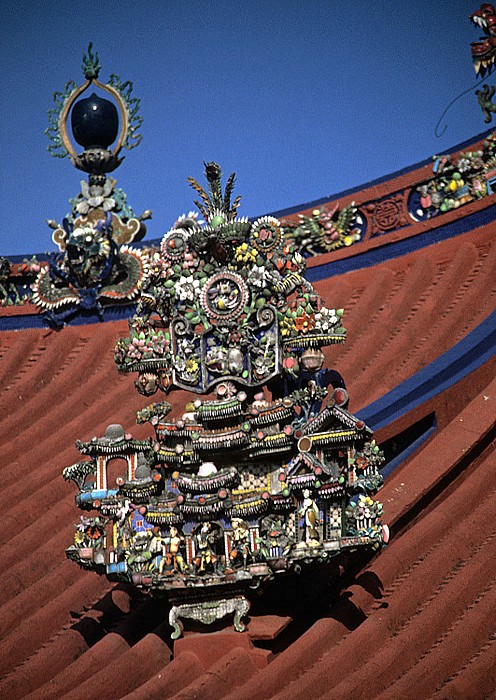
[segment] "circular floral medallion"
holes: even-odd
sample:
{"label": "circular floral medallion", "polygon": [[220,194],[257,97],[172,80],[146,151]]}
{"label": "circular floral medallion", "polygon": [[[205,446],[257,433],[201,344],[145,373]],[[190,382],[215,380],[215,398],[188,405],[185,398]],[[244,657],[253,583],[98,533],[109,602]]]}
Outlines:
{"label": "circular floral medallion", "polygon": [[209,317],[218,320],[228,320],[236,318],[242,313],[244,308],[248,301],[249,294],[247,286],[241,276],[231,271],[224,272],[215,274],[205,285],[202,291],[202,305]]}
{"label": "circular floral medallion", "polygon": [[186,249],[188,233],[182,229],[172,229],[163,237],[161,244],[161,251],[164,258],[170,261],[175,261],[181,258],[184,254]]}
{"label": "circular floral medallion", "polygon": [[277,219],[273,217],[266,216],[258,219],[252,225],[249,236],[249,240],[252,246],[259,252],[268,253],[273,251],[280,243],[282,239],[283,232],[281,224]]}

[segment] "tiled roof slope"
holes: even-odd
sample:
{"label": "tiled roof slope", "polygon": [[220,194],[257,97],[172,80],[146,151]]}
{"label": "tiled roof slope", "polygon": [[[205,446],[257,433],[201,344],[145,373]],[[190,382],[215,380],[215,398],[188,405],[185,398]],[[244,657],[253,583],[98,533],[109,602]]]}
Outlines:
{"label": "tiled roof slope", "polygon": [[[145,426],[135,426],[135,411],[147,402],[134,391],[131,377],[118,375],[113,362],[114,339],[127,334],[126,321],[67,327],[58,332],[38,328],[0,333],[2,378],[0,438],[1,451],[0,610],[0,697],[41,699],[144,698],[298,698],[302,697],[367,698],[484,698],[496,688],[494,622],[496,558],[494,520],[495,313],[496,246],[494,221],[487,221],[477,228],[416,246],[333,275],[325,256],[312,261],[310,270],[327,305],[345,308],[348,343],[328,349],[328,362],[345,376],[351,398],[350,410],[374,414],[393,397],[401,407],[380,426],[378,439],[391,444],[430,416],[424,441],[415,441],[380,493],[393,534],[391,544],[371,561],[351,559],[305,583],[308,597],[276,588],[253,608],[247,634],[226,628],[200,635],[191,632],[173,645],[164,603],[143,597],[131,587],[113,584],[63,559],[78,516],[72,488],[60,477],[62,468],[77,458],[74,441],[102,434],[109,423],[120,422],[138,438],[149,434]],[[415,400],[401,402],[403,388],[417,394]]]}

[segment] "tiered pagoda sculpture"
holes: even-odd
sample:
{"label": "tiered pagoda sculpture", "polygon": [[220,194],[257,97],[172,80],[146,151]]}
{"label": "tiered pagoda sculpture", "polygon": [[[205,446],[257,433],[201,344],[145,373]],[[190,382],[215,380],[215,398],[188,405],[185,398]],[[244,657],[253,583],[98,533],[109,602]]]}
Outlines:
{"label": "tiered pagoda sculpture", "polygon": [[[182,633],[182,618],[192,617],[207,623],[233,612],[235,629],[243,630],[242,618],[249,609],[249,593],[272,578],[326,562],[348,549],[376,548],[387,539],[387,528],[381,524],[382,506],[371,498],[383,483],[379,469],[384,458],[366,424],[347,410],[348,396],[340,373],[324,368],[323,347],[346,340],[342,309],[328,308],[304,276],[305,262],[299,251],[286,242],[280,221],[268,215],[251,222],[236,215],[241,198],[232,199],[234,173],[222,192],[220,167],[214,162],[206,164],[207,190],[189,178],[200,199],[195,202],[204,221],[196,213],[181,217],[164,238],[141,285],[137,310],[130,320],[130,337],[117,341],[115,359],[120,372],[137,373],[136,387],[143,396],[180,390],[177,402],[183,407],[176,418],[168,401],[155,402],[138,411],[138,423],[151,423],[156,437],[137,441],[118,424],[109,425],[104,436],[76,444],[85,459],[64,469],[64,478],[77,484],[76,504],[84,511],[66,555],[80,565],[117,581],[131,582],[149,592],[169,596],[174,639]],[[124,468],[113,482],[107,467],[117,458]]]}

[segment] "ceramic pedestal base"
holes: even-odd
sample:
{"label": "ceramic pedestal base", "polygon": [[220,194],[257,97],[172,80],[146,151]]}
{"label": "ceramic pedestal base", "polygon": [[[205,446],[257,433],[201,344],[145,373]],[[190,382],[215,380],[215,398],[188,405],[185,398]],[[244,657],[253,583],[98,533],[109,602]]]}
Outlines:
{"label": "ceramic pedestal base", "polygon": [[245,626],[240,619],[247,614],[250,608],[250,602],[243,596],[234,597],[222,600],[213,600],[197,603],[174,605],[171,609],[169,615],[169,623],[174,629],[171,635],[172,639],[178,639],[181,635],[184,628],[180,618],[190,618],[201,622],[205,624],[209,624],[224,617],[230,613],[234,613],[234,627],[237,632],[244,632]]}

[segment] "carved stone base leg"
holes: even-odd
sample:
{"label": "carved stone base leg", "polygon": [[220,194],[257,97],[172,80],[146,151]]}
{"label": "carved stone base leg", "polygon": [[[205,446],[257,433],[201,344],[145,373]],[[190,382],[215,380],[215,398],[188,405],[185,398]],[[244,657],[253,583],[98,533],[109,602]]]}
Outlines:
{"label": "carved stone base leg", "polygon": [[250,603],[245,597],[240,597],[235,604],[235,610],[234,617],[233,621],[235,630],[242,633],[245,629],[245,625],[242,623],[241,618],[245,616],[248,612],[250,608]]}
{"label": "carved stone base leg", "polygon": [[179,638],[182,634],[184,627],[180,618],[188,618],[196,620],[206,624],[210,624],[218,620],[231,613],[234,613],[234,627],[236,631],[241,632],[245,631],[245,626],[240,619],[248,613],[250,606],[250,602],[243,596],[238,596],[233,598],[218,600],[211,600],[200,603],[182,604],[172,606],[169,615],[169,624],[174,628],[171,636],[174,640]]}
{"label": "carved stone base leg", "polygon": [[170,611],[169,616],[169,624],[174,628],[171,637],[173,640],[177,639],[182,635],[184,627],[182,623],[179,618],[181,606],[173,606]]}

